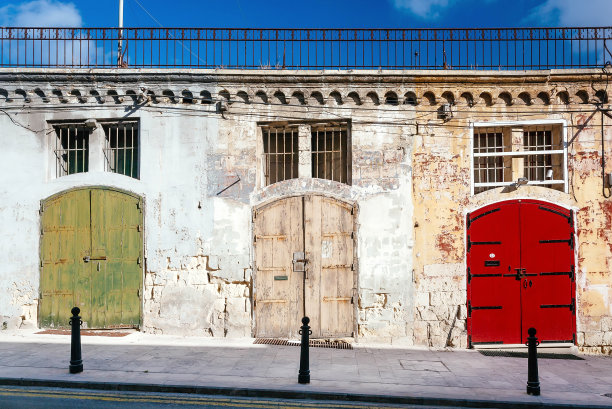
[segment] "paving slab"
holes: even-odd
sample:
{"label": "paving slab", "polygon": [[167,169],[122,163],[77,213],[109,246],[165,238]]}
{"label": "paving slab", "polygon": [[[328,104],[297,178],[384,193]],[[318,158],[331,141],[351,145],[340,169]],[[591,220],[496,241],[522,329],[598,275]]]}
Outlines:
{"label": "paving slab", "polygon": [[372,402],[512,408],[525,407],[612,407],[612,378],[612,357],[580,355],[584,360],[542,359],[538,360],[542,396],[526,395],[527,358],[485,356],[474,350],[445,350],[356,343],[353,350],[340,349],[310,348],[311,383],[303,386],[297,383],[300,347],[254,344],[252,338],[226,339],[156,335],[134,332],[122,337],[82,336],[84,373],[69,374],[70,335],[38,334],[28,329],[10,332],[0,331],[0,384],[178,392],[290,398],[357,400]]}

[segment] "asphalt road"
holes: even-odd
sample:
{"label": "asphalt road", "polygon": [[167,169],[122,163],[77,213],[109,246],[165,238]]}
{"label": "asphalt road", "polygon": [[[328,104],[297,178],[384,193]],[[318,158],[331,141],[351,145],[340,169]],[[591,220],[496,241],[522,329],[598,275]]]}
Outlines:
{"label": "asphalt road", "polygon": [[434,409],[432,406],[381,405],[373,403],[269,399],[259,398],[240,398],[224,396],[123,392],[31,387],[0,387],[0,409],[95,409],[120,408],[125,409],[148,408],[179,408],[183,409],[224,408],[285,408],[289,409],[298,408],[360,409],[367,408],[405,408]]}

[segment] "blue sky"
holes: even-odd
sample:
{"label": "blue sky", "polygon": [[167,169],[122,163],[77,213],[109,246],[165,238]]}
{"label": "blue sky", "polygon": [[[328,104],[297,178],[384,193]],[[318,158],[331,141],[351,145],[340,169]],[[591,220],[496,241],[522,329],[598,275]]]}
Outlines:
{"label": "blue sky", "polygon": [[[205,27],[303,28],[378,27],[399,28],[440,27],[602,26],[612,26],[612,0],[317,0],[297,1],[275,0],[124,0],[124,25],[135,27]],[[0,9],[0,26],[71,26],[104,27],[117,26],[117,13],[119,0],[72,0],[3,0]]]}

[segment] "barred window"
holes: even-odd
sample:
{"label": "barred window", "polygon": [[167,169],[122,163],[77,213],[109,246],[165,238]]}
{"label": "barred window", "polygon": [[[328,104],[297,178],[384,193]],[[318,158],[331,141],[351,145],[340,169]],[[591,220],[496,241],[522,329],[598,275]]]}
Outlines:
{"label": "barred window", "polygon": [[56,177],[78,173],[87,172],[89,165],[89,129],[83,124],[61,124],[54,126],[56,137],[56,142],[54,151],[56,158]]}
{"label": "barred window", "polygon": [[473,163],[474,193],[479,193],[493,188],[512,184],[519,178],[526,178],[529,184],[565,191],[567,186],[566,178],[565,159],[566,152],[563,142],[563,127],[559,124],[551,125],[537,125],[511,126],[494,128],[488,127],[475,127],[473,142]]}
{"label": "barred window", "polygon": [[262,127],[264,159],[264,172],[265,184],[268,185],[282,181],[298,177],[298,127]]}
{"label": "barred window", "polygon": [[314,126],[311,131],[312,139],[312,154],[311,158],[312,176],[316,178],[326,179],[349,184],[350,167],[348,143],[348,130],[345,124],[340,126]]}
{"label": "barred window", "polygon": [[105,161],[105,170],[110,172],[117,173],[137,179],[139,178],[139,143],[138,122],[119,122],[113,123],[103,124],[105,136],[105,147],[104,151]]}

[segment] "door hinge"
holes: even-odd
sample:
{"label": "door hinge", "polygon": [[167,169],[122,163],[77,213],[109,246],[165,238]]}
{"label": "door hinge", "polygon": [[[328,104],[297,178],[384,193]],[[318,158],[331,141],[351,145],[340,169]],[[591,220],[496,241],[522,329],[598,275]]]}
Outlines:
{"label": "door hinge", "polygon": [[137,264],[140,265],[141,265],[142,261],[141,257],[140,255],[137,259]]}
{"label": "door hinge", "polygon": [[351,264],[351,271],[355,271],[355,269],[354,264]]}
{"label": "door hinge", "polygon": [[354,207],[351,207],[351,215],[354,215]]}
{"label": "door hinge", "polygon": [[469,284],[471,281],[472,276],[471,273],[471,268],[469,267],[467,267],[467,280]]}
{"label": "door hinge", "polygon": [[575,304],[575,298],[572,298],[572,301],[569,307],[571,312],[575,312],[576,309]]}
{"label": "door hinge", "polygon": [[354,232],[351,232],[351,238],[353,241],[355,237]]}
{"label": "door hinge", "polygon": [[253,307],[256,307],[256,299],[254,299],[253,302]]}
{"label": "door hinge", "polygon": [[351,337],[354,337],[354,332],[355,331],[351,332]]}
{"label": "door hinge", "polygon": [[136,202],[136,205],[137,209],[141,209],[142,205],[140,200]]}
{"label": "door hinge", "polygon": [[472,245],[469,234],[467,237],[467,252],[469,253],[471,249],[471,243]]}
{"label": "door hinge", "polygon": [[252,221],[254,222],[257,216],[257,212],[255,211],[253,211],[252,214]]}
{"label": "door hinge", "polygon": [[570,267],[570,279],[571,281],[575,281],[575,267],[576,266],[572,265]]}
{"label": "door hinge", "polygon": [[40,267],[43,268],[44,267],[44,263],[42,259],[40,261]]}
{"label": "door hinge", "polygon": [[351,304],[354,304],[354,296],[352,296],[351,299]]}
{"label": "door hinge", "polygon": [[472,302],[468,301],[467,306],[468,313],[468,317],[471,317],[472,307],[471,308],[471,303]]}
{"label": "door hinge", "polygon": [[256,243],[257,239],[257,235],[254,235],[253,238],[253,243]]}
{"label": "door hinge", "polygon": [[41,214],[43,214],[45,209],[44,208],[44,202],[41,201],[39,212]]}
{"label": "door hinge", "polygon": [[137,289],[137,297],[139,297],[140,299],[141,293],[141,289],[139,289],[141,288]]}
{"label": "door hinge", "polygon": [[142,227],[139,223],[139,225],[137,225],[137,231],[140,232],[142,231]]}
{"label": "door hinge", "polygon": [[568,218],[568,222],[572,227],[573,225],[574,215],[574,211],[572,210],[570,210],[569,213],[570,213]]}
{"label": "door hinge", "polygon": [[574,249],[574,234],[572,233],[570,233],[569,246],[570,244],[571,249]]}
{"label": "door hinge", "polygon": [[466,223],[467,229],[469,229],[471,225],[470,214],[471,213],[467,213],[466,218]]}

